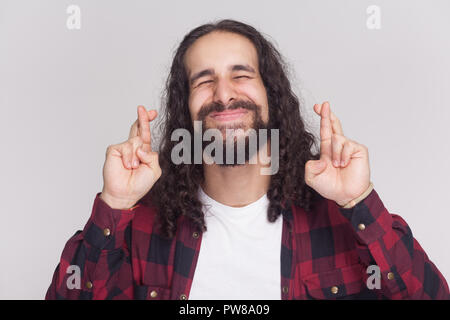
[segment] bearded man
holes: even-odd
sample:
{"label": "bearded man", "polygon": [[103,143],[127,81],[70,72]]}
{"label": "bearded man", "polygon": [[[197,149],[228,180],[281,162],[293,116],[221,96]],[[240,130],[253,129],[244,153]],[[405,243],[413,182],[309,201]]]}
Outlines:
{"label": "bearded man", "polygon": [[[158,153],[152,149],[150,123],[156,119],[158,112],[138,106],[138,120],[132,124],[128,141],[108,147],[103,171],[104,189],[96,195],[91,215],[84,229],[76,233],[67,243],[47,294],[46,299],[358,299],[449,299],[449,290],[445,279],[423,250],[402,217],[388,212],[371,184],[368,151],[365,146],[346,137],[338,118],[331,110],[328,102],[314,105],[314,111],[320,118],[320,150],[314,153],[315,138],[305,127],[297,97],[292,91],[281,55],[255,28],[232,19],[197,27],[186,35],[176,51],[166,85],[166,94],[160,120],[162,134]],[[194,136],[198,132],[194,123],[201,123],[200,135],[216,129],[215,140],[222,140],[224,146],[236,146],[241,143],[250,151],[249,130],[268,130],[267,141],[259,141],[255,152],[248,152],[243,162],[220,163],[205,161],[206,143],[199,148],[189,141],[191,155],[203,159],[198,163],[174,163],[173,158],[178,141],[172,135],[180,128]],[[261,161],[263,153],[278,164],[273,174],[261,174],[268,163]],[[80,286],[73,288],[71,274],[66,271],[72,265],[80,269]],[[243,129],[230,138],[226,130]]]}

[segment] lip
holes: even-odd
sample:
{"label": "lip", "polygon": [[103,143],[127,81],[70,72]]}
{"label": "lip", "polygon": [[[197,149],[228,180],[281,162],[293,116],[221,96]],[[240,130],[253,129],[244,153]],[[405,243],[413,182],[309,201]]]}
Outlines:
{"label": "lip", "polygon": [[239,109],[230,110],[226,110],[221,112],[215,112],[211,113],[211,117],[216,120],[221,121],[229,121],[238,119],[244,115],[248,112],[246,109],[239,108]]}

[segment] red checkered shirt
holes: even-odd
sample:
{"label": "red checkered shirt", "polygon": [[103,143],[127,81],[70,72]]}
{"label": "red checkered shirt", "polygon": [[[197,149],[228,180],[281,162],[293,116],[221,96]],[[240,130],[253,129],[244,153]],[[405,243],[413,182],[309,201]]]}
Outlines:
{"label": "red checkered shirt", "polygon": [[[294,206],[284,211],[279,218],[283,219],[281,250],[281,296],[282,300],[295,299],[450,299],[449,288],[443,276],[430,260],[415,238],[406,222],[400,216],[388,213],[376,191],[372,191],[366,198],[351,209],[340,208],[335,202],[321,198],[309,212]],[[111,209],[97,193],[91,215],[84,229],[75,233],[67,242],[46,295],[46,299],[188,299],[203,235],[197,232],[186,216],[179,216],[176,236],[172,239],[163,238],[154,225],[157,210],[144,200],[129,210]],[[369,289],[367,283],[373,280],[368,268],[371,264],[378,266],[380,271],[380,288]],[[78,266],[81,273],[80,289],[67,284],[73,279],[70,265]]]}

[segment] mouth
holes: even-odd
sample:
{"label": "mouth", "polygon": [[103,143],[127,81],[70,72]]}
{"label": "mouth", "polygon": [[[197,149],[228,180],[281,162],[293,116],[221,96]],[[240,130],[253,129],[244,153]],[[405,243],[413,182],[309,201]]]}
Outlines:
{"label": "mouth", "polygon": [[214,112],[210,114],[210,117],[217,121],[231,121],[236,120],[244,116],[244,115],[248,113],[248,110],[240,108],[239,109],[227,110],[220,112]]}

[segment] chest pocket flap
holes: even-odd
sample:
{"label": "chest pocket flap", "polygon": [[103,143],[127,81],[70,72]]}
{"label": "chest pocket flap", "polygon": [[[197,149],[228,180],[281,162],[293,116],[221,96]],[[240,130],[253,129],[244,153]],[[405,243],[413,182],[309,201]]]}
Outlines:
{"label": "chest pocket flap", "polygon": [[311,299],[376,299],[377,297],[376,290],[369,290],[366,284],[367,276],[364,267],[360,263],[323,272],[310,274],[303,279],[305,286],[307,297]]}

